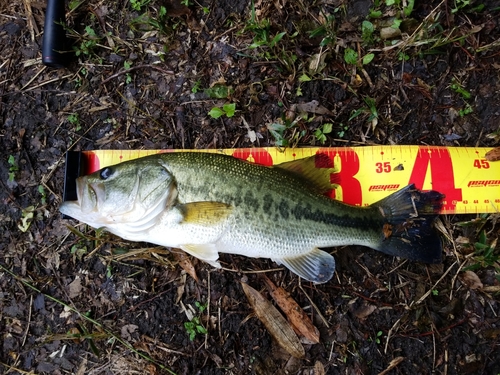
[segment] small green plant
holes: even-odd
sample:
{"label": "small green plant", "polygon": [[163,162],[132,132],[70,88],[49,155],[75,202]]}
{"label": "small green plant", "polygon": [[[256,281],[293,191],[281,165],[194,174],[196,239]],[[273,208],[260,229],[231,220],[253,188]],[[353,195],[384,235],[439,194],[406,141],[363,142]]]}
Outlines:
{"label": "small green plant", "polygon": [[[130,84],[132,82],[132,78],[131,74],[127,72],[126,75],[125,73],[126,78],[125,80],[126,84]],[[131,68],[132,64],[132,62],[128,60],[125,60],[124,63],[124,68],[127,70]]]}
{"label": "small green plant", "polygon": [[82,242],[84,241],[79,241],[79,242],[71,247],[70,252],[73,258],[73,263],[78,257],[78,260],[82,260],[83,256],[87,254],[88,250],[86,245]]}
{"label": "small green plant", "polygon": [[338,125],[340,126],[340,130],[337,133],[338,137],[342,138],[344,137],[346,132],[349,128],[349,126],[348,125],[344,125],[341,123]]}
{"label": "small green plant", "polygon": [[82,0],[72,0],[68,3],[68,7],[70,11],[75,11],[78,7],[84,3],[84,1]]}
{"label": "small green plant", "polygon": [[46,205],[46,193],[43,185],[39,185],[38,188],[38,192],[40,193],[41,197],[41,203],[42,205]]}
{"label": "small green plant", "polygon": [[314,134],[316,138],[321,144],[325,143],[327,139],[326,135],[332,132],[333,124],[331,123],[326,123],[321,126],[315,130]]}
{"label": "small green plant", "polygon": [[286,147],[291,145],[294,146],[306,135],[307,131],[299,129],[298,123],[304,119],[299,115],[294,121],[284,118],[277,122],[272,123],[267,125],[267,129],[268,129],[271,135],[275,140],[275,145],[278,147]]}
{"label": "small green plant", "polygon": [[74,46],[73,48],[75,51],[76,56],[85,55],[90,56],[97,45],[99,38],[94,30],[91,26],[85,26],[85,34],[80,38],[82,39],[79,46]]}
{"label": "small green plant", "polygon": [[321,25],[308,33],[310,38],[322,37],[320,44],[321,48],[330,45],[332,46],[336,44],[335,19],[334,15],[328,15],[324,24]]}
{"label": "small green plant", "polygon": [[460,94],[463,99],[467,100],[471,98],[471,93],[464,88],[456,79],[452,79],[452,84],[451,82],[450,88],[457,93]]}
{"label": "small green plant", "polygon": [[211,87],[204,90],[204,93],[209,97],[215,99],[225,99],[229,97],[232,93],[234,91],[229,87],[223,84],[215,84],[215,85]]}
{"label": "small green plant", "polygon": [[68,121],[75,126],[75,131],[77,131],[81,130],[81,126],[79,116],[77,113],[72,113],[74,114],[70,114],[67,118]]}
{"label": "small green plant", "polygon": [[[358,53],[354,50],[351,48],[346,48],[344,51],[344,60],[347,64],[354,65],[358,65]],[[372,61],[375,56],[373,53],[370,53],[365,55],[362,59],[362,65],[366,65],[370,63]]]}
{"label": "small green plant", "polygon": [[351,48],[346,48],[344,51],[344,60],[347,64],[356,65],[357,65],[358,61],[358,55],[356,51]]}
{"label": "small green plant", "polygon": [[[137,17],[131,21],[130,26],[132,30],[137,31],[145,32],[146,31],[157,30],[164,35],[168,35],[172,27],[168,26],[167,19],[167,8],[164,6],[160,6],[156,17],[152,17],[147,13],[142,14]],[[162,57],[160,53],[160,60]]]}
{"label": "small green plant", "polygon": [[20,169],[19,168],[13,155],[9,155],[8,160],[9,167],[8,180],[9,182],[13,182],[14,181],[16,172]]}
{"label": "small green plant", "polygon": [[365,106],[362,107],[353,112],[349,118],[349,122],[350,121],[357,117],[361,114],[364,113],[368,113],[369,115],[367,122],[374,122],[372,121],[378,119],[378,112],[376,106],[376,100],[370,97],[366,97],[364,98]]}
{"label": "small green plant", "polygon": [[134,10],[139,11],[144,7],[149,4],[149,2],[152,0],[130,0],[130,2],[131,6]]}
{"label": "small green plant", "polygon": [[398,56],[398,60],[401,61],[408,61],[410,58],[410,56],[404,52],[403,51],[399,51],[397,55]]}
{"label": "small green plant", "polygon": [[488,240],[485,229],[483,229],[479,234],[477,242],[475,242],[473,246],[474,250],[474,255],[471,259],[474,263],[469,266],[464,268],[464,270],[469,270],[474,271],[479,269],[488,267],[493,266],[496,271],[496,277],[499,282],[500,280],[500,263],[499,265],[500,257],[499,253],[496,249],[497,239],[493,240],[489,245]]}
{"label": "small green plant", "polygon": [[473,113],[474,110],[473,109],[471,105],[472,104],[466,103],[464,108],[461,108],[458,112],[460,117],[463,117],[469,114]]}
{"label": "small green plant", "polygon": [[432,291],[432,295],[434,296],[438,296],[439,295],[439,291],[437,289],[433,289]]}
{"label": "small green plant", "polygon": [[369,21],[366,20],[362,22],[362,38],[365,44],[369,45],[369,44],[373,43],[374,39],[373,35],[375,29],[373,24]]}
{"label": "small green plant", "polygon": [[383,332],[382,331],[378,331],[376,334],[375,338],[374,339],[370,338],[370,341],[374,341],[376,344],[380,344],[381,342],[381,340],[380,340],[383,334]]}
{"label": "small green plant", "polygon": [[228,104],[224,104],[222,108],[218,107],[213,107],[208,113],[212,118],[217,119],[224,115],[228,117],[233,117],[235,113],[236,108],[236,104],[234,103],[226,103]]}
{"label": "small green plant", "polygon": [[[452,79],[452,83],[451,83],[450,87],[452,90],[460,95],[464,101],[471,99],[472,95],[472,94],[463,87],[460,82],[459,83],[456,79]],[[473,109],[471,104],[467,102],[466,101],[465,105],[466,106],[458,111],[460,117],[463,117],[471,113],[473,113]]]}
{"label": "small green plant", "polygon": [[248,48],[250,49],[254,49],[262,47],[267,47],[268,51],[263,51],[262,56],[266,58],[274,58],[275,54],[270,51],[279,43],[286,34],[286,32],[280,32],[271,37],[271,22],[267,19],[257,20],[254,3],[252,0],[251,7],[251,15],[250,19],[245,27],[242,32],[243,33],[249,31],[254,34],[253,41]]}
{"label": "small green plant", "polygon": [[191,0],[181,0],[181,4],[185,6],[189,6],[193,4],[192,3]]}
{"label": "small green plant", "polygon": [[[190,341],[193,341],[197,334],[202,334],[206,335],[208,332],[206,328],[202,325],[201,321],[200,316],[195,316],[188,322],[184,322],[184,326],[189,336]],[[202,314],[206,309],[208,305],[200,303],[201,302],[196,301],[195,304],[199,311],[199,314]]]}
{"label": "small green plant", "polygon": [[25,232],[28,230],[34,217],[35,207],[36,206],[31,206],[24,208],[21,213],[21,224],[17,224],[20,231]]}
{"label": "small green plant", "polygon": [[201,80],[196,80],[198,81],[195,81],[192,88],[191,87],[191,92],[194,93],[196,93],[200,91],[201,89]]}
{"label": "small green plant", "polygon": [[470,0],[454,0],[454,5],[452,9],[451,10],[452,13],[456,13],[462,9],[463,9],[470,5]]}

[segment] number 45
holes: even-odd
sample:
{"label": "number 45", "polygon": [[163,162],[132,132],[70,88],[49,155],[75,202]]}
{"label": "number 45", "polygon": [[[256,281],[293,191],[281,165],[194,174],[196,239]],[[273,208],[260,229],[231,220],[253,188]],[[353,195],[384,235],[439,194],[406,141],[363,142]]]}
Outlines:
{"label": "number 45", "polygon": [[480,169],[482,168],[487,169],[490,167],[488,161],[484,159],[475,159],[474,162],[473,166],[476,168]]}

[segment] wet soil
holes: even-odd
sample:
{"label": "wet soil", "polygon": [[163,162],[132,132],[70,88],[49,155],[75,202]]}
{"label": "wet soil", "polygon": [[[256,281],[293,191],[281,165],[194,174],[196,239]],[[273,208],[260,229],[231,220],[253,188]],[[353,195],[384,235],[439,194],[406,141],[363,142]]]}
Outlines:
{"label": "wet soil", "polygon": [[[269,260],[222,255],[223,271],[191,258],[199,280],[195,280],[180,267],[178,257],[148,243],[133,244],[62,218],[57,210],[62,200],[65,152],[69,150],[263,147],[281,145],[304,147],[322,144],[315,131],[326,123],[333,123],[332,132],[325,134],[325,146],[400,144],[463,146],[497,146],[500,127],[499,26],[500,1],[477,2],[456,10],[459,1],[416,4],[401,38],[408,44],[393,46],[390,40],[363,41],[361,24],[374,4],[368,1],[256,1],[254,13],[249,1],[194,1],[187,7],[179,3],[154,1],[135,10],[130,0],[88,1],[67,13],[68,61],[66,69],[45,68],[40,61],[45,2],[14,1],[0,4],[0,328],[0,370],[6,374],[332,374],[500,374],[500,305],[498,273],[494,264],[484,264],[470,273],[463,272],[474,258],[466,243],[479,241],[479,233],[484,228],[489,244],[499,236],[498,214],[487,217],[448,216],[440,218],[447,233],[442,264],[432,266],[404,261],[359,246],[331,249],[338,263],[334,279],[325,285],[307,284]],[[257,271],[262,270],[291,295],[320,329],[320,344],[305,344],[305,359],[293,358],[277,344],[255,315],[239,284],[243,279],[270,299]],[[375,58],[368,64],[347,64],[343,54],[350,47],[361,57],[374,52]],[[236,115],[212,118],[208,111],[228,103],[236,104]],[[192,341],[185,325],[194,314],[209,333],[197,333]],[[390,6],[382,7],[382,20],[393,20],[396,15]],[[272,124],[286,127],[277,137]],[[273,44],[273,37],[284,31],[282,39]],[[68,229],[67,224],[75,226],[83,237]],[[324,33],[310,33],[323,25]],[[168,16],[161,16],[162,5]]]}

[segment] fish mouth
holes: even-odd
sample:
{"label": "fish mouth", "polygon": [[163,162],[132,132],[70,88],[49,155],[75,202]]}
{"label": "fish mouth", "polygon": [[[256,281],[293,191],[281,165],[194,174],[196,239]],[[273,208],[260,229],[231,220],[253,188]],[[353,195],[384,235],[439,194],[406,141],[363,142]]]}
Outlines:
{"label": "fish mouth", "polygon": [[76,180],[77,190],[77,201],[79,205],[82,212],[87,213],[98,211],[100,204],[103,200],[105,196],[105,186],[101,183],[90,183],[85,177],[81,177]]}

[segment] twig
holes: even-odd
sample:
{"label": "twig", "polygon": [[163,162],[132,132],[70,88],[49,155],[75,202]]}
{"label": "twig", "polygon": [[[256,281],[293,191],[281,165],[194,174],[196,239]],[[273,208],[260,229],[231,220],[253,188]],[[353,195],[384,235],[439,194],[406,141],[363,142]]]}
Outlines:
{"label": "twig", "polygon": [[34,296],[30,295],[30,304],[28,312],[28,317],[26,330],[22,341],[22,345],[20,346],[24,347],[28,333],[31,321],[32,311],[33,297]]}
{"label": "twig", "polygon": [[299,277],[299,287],[301,291],[302,291],[309,301],[312,306],[316,311],[316,312],[323,322],[326,327],[329,328],[331,328],[330,327],[327,321],[323,315],[321,313],[319,309],[316,305],[312,300],[308,294],[307,294],[303,288],[301,283],[301,279]]}
{"label": "twig", "polygon": [[147,68],[153,69],[165,74],[172,75],[175,73],[172,71],[162,69],[153,65],[149,65],[143,64],[144,65],[140,65],[134,66],[128,69],[125,69],[114,74],[109,77],[102,82],[103,85],[113,79],[125,74],[129,73],[135,70]]}

